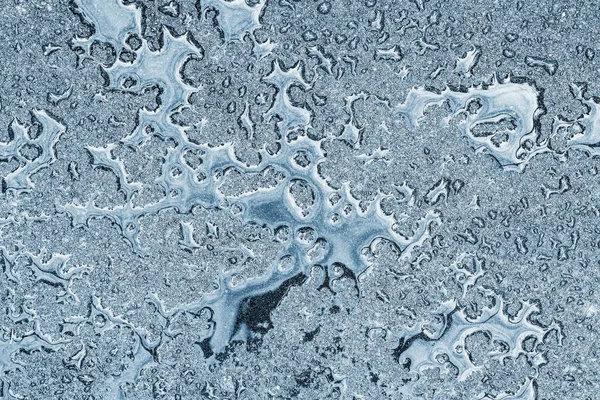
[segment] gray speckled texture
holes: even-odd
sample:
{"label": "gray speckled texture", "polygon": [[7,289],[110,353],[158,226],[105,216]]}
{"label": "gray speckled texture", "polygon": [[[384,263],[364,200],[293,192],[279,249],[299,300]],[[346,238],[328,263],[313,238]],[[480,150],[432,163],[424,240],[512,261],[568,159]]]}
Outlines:
{"label": "gray speckled texture", "polygon": [[600,53],[600,6],[597,2],[378,0],[3,0],[0,29],[0,399],[47,400],[243,399],[600,400],[600,177]]}

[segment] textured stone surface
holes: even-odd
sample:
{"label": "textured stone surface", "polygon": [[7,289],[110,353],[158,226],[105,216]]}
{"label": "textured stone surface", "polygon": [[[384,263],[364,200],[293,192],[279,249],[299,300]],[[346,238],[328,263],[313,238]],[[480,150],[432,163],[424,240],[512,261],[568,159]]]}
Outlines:
{"label": "textured stone surface", "polygon": [[0,399],[88,400],[203,399],[593,400],[599,397],[600,221],[599,204],[600,92],[599,67],[600,6],[597,2],[378,0],[7,0],[1,3],[0,40]]}

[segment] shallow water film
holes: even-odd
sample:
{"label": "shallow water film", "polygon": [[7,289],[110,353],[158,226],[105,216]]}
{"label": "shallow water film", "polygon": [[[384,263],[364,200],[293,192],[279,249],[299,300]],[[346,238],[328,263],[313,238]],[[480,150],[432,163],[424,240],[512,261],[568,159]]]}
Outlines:
{"label": "shallow water film", "polygon": [[0,399],[45,400],[395,399],[400,400],[600,400],[600,43],[600,4],[596,1],[360,0],[2,0],[0,26]]}

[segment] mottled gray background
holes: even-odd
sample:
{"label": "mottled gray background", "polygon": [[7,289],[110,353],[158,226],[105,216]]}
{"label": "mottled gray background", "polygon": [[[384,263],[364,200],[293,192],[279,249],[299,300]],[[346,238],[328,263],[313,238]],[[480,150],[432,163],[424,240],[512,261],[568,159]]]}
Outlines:
{"label": "mottled gray background", "polygon": [[0,30],[0,399],[138,400],[147,399],[321,399],[529,400],[600,399],[599,319],[600,245],[600,98],[600,5],[597,1],[269,0],[2,0]]}

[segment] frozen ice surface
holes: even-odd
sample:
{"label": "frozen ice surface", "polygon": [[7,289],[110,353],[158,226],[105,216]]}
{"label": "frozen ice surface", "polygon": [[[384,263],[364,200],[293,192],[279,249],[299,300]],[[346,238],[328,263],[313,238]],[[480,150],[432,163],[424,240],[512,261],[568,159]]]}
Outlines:
{"label": "frozen ice surface", "polygon": [[598,47],[600,6],[596,2],[482,1],[308,0],[9,0],[2,2],[0,110],[0,399],[122,400],[165,399],[248,399],[547,400],[600,398],[600,205],[600,96]]}

